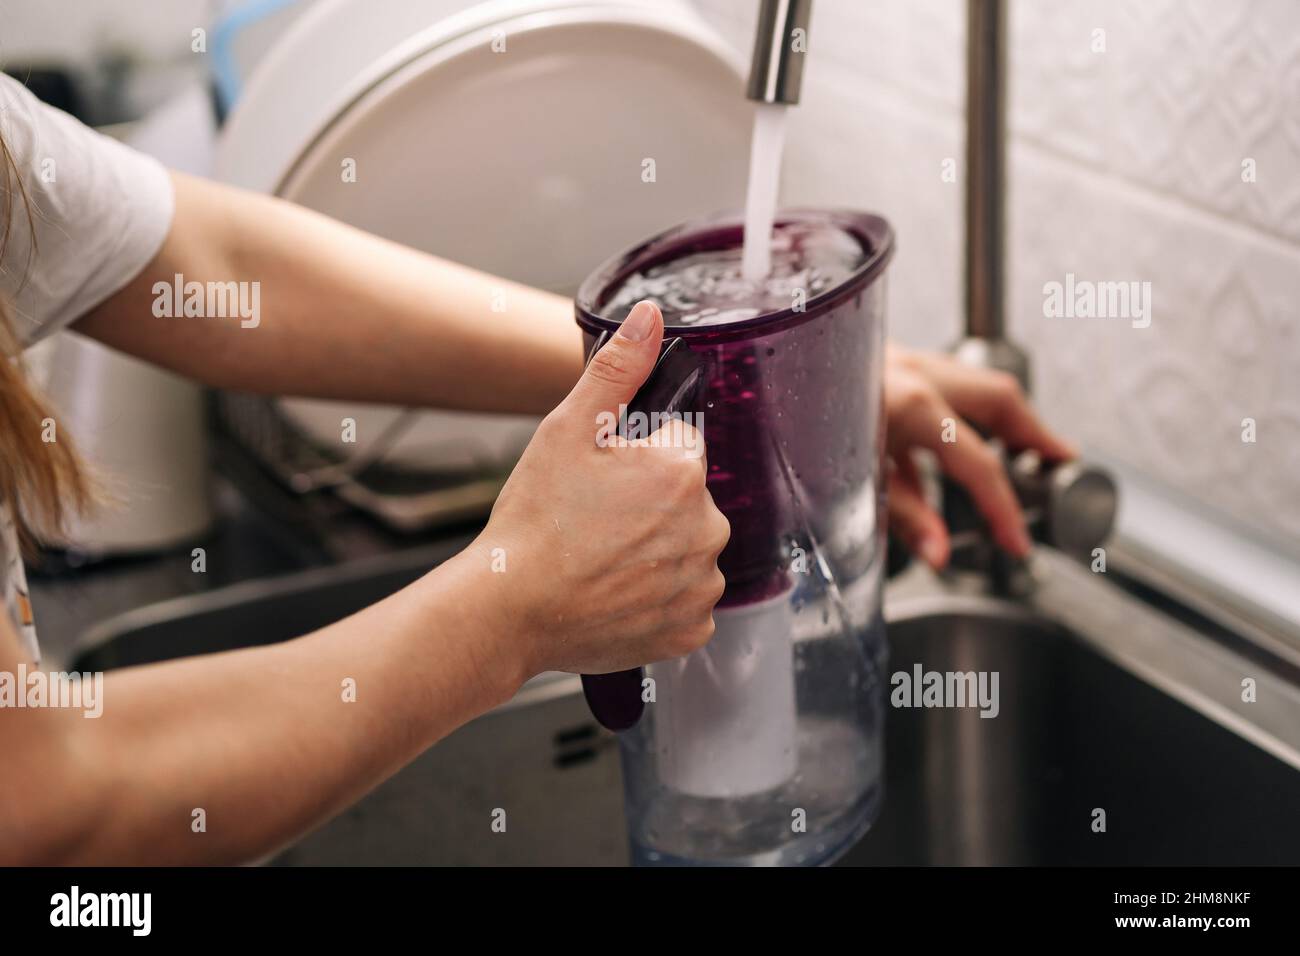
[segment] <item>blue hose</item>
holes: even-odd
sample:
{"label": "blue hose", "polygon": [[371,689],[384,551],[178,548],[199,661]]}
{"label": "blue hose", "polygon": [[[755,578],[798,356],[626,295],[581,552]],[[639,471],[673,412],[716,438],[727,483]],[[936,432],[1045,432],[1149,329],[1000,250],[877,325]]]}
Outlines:
{"label": "blue hose", "polygon": [[248,0],[217,22],[213,29],[212,42],[212,57],[213,77],[216,89],[220,114],[224,117],[239,98],[242,84],[237,65],[234,59],[234,41],[244,29],[301,0]]}

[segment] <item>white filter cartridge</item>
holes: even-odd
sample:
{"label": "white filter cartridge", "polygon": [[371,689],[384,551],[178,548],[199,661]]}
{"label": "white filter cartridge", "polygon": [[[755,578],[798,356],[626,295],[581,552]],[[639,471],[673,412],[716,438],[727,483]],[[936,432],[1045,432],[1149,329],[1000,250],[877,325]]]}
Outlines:
{"label": "white filter cartridge", "polygon": [[794,612],[787,593],[748,605],[715,609],[715,635],[705,647],[679,660],[653,666],[657,687],[654,711],[656,745],[662,782],[679,792],[702,797],[735,797],[771,790],[795,775],[797,759],[792,629]]}

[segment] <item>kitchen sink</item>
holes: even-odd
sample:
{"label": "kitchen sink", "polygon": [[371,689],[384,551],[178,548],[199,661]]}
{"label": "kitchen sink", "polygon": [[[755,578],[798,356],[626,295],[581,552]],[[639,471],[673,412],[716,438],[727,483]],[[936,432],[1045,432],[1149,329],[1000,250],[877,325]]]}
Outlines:
{"label": "kitchen sink", "polygon": [[[909,611],[890,624],[891,671],[997,671],[1001,704],[996,718],[984,719],[977,709],[888,710],[887,718],[887,785],[883,812],[870,833],[842,859],[845,864],[1111,865],[1279,864],[1300,862],[1300,771],[1130,673],[1060,625],[1004,602],[977,599],[946,601],[947,609]],[[1094,831],[1094,811],[1104,811],[1105,832]]]}
{"label": "kitchen sink", "polygon": [[[840,860],[846,865],[1001,864],[1300,864],[1300,764],[1300,693],[1292,676],[1242,658],[1064,560],[1054,559],[1035,601],[1015,602],[949,592],[936,578],[911,572],[887,592],[891,671],[998,672],[998,716],[983,719],[978,708],[887,708],[886,803],[876,826]],[[576,677],[552,674],[532,680],[513,701],[457,731],[340,816],[272,858],[273,864],[626,864],[618,744],[589,717]],[[145,608],[101,625],[82,642],[75,669],[94,670],[289,639],[351,612],[406,584],[465,543],[452,541],[434,548],[242,585]],[[1243,674],[1258,682],[1260,711],[1239,700]],[[505,810],[505,832],[492,828],[497,810]]]}

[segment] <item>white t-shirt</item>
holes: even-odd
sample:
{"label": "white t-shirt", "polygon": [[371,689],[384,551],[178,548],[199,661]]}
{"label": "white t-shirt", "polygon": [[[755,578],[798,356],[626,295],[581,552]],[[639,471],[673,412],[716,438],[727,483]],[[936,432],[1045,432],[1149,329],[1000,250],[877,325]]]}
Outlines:
{"label": "white t-shirt", "polygon": [[[71,323],[119,290],[157,254],[170,228],[175,206],[170,178],[162,164],[82,125],[72,117],[37,100],[15,79],[0,73],[0,133],[25,187],[33,228],[29,228],[27,213],[19,193],[0,197],[10,208],[9,239],[0,268],[0,296],[8,305],[19,340],[24,347]],[[12,520],[0,504],[0,592],[28,650],[36,657],[35,633]]]}

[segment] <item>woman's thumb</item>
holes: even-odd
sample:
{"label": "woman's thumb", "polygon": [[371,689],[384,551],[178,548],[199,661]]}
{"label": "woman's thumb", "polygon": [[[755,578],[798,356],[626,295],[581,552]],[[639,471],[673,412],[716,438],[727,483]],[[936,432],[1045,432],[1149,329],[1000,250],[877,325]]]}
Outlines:
{"label": "woman's thumb", "polygon": [[658,307],[647,299],[635,305],[618,330],[592,358],[579,381],[560,407],[562,418],[578,427],[589,427],[594,437],[603,425],[619,417],[622,405],[627,405],[649,375],[658,358],[663,335],[662,316]]}

